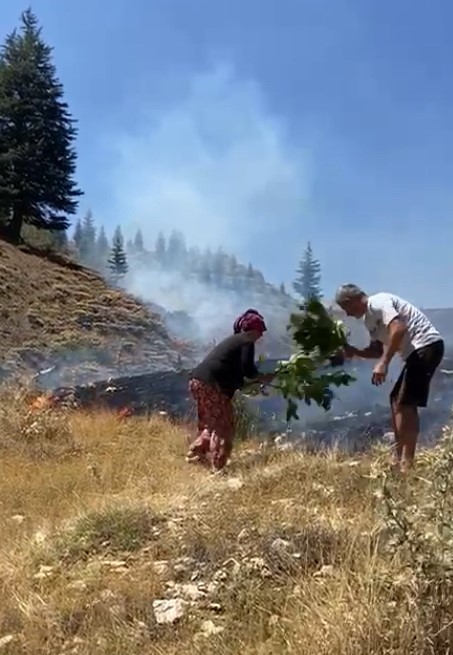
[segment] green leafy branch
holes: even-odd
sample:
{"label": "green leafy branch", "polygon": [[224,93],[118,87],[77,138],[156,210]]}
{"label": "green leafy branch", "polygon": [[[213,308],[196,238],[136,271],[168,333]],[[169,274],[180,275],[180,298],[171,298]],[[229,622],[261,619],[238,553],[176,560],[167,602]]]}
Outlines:
{"label": "green leafy branch", "polygon": [[275,381],[272,386],[287,400],[286,420],[298,419],[298,402],[303,401],[308,405],[314,402],[326,411],[330,409],[334,394],[332,387],[347,386],[356,379],[344,370],[327,371],[326,364],[328,360],[341,352],[347,341],[347,332],[343,323],[332,318],[325,306],[318,299],[312,298],[299,307],[300,311],[291,315],[288,328],[291,332],[296,352],[286,361],[281,362],[277,368]]}

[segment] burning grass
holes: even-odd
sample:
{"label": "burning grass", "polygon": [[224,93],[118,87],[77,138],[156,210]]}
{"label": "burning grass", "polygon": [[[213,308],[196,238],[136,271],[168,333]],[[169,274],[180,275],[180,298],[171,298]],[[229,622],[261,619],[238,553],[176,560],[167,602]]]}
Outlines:
{"label": "burning grass", "polygon": [[[386,456],[378,453],[352,461],[338,454],[330,457],[260,450],[252,441],[239,447],[228,477],[216,479],[184,462],[188,431],[161,417],[120,419],[112,413],[66,412],[45,407],[31,411],[25,394],[9,392],[2,399],[0,417],[2,448],[2,483],[0,487],[0,652],[12,655],[59,654],[135,654],[272,655],[285,652],[327,655],[444,654],[453,640],[452,616],[453,500],[450,491],[453,463],[451,434],[437,450],[422,454],[417,470],[405,479],[388,478]],[[180,619],[162,619],[158,609],[171,606]],[[27,431],[35,421],[32,437]]]}

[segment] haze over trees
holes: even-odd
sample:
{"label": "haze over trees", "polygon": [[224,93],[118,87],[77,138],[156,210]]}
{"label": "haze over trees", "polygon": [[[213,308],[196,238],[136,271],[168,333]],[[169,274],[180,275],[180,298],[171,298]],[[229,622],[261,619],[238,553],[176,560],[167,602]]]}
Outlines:
{"label": "haze over trees", "polygon": [[120,278],[126,280],[128,271],[135,270],[156,271],[170,275],[175,274],[211,287],[241,292],[252,290],[271,296],[283,304],[291,302],[291,297],[287,294],[284,283],[278,286],[267,283],[263,273],[250,264],[246,265],[239,263],[236,257],[220,248],[216,250],[207,249],[201,250],[197,247],[187,245],[184,235],[180,232],[174,230],[167,236],[162,232],[157,234],[155,242],[151,248],[145,242],[141,230],[137,230],[133,237],[125,241],[122,227],[118,226],[111,242],[107,237],[103,227],[97,227],[89,211],[86,216],[76,222],[69,248],[80,262],[97,270],[108,278],[112,277],[112,266],[121,269]]}

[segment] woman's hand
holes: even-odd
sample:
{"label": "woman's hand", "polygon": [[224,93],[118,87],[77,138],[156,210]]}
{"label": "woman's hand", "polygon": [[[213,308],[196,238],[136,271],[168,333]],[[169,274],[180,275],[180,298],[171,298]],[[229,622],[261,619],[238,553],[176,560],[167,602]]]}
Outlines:
{"label": "woman's hand", "polygon": [[354,347],[348,344],[346,344],[343,349],[344,355],[346,359],[350,359],[354,357],[357,353],[357,349]]}
{"label": "woman's hand", "polygon": [[256,379],[257,382],[259,382],[263,384],[269,384],[275,377],[275,373],[268,373],[266,374],[260,374]]}

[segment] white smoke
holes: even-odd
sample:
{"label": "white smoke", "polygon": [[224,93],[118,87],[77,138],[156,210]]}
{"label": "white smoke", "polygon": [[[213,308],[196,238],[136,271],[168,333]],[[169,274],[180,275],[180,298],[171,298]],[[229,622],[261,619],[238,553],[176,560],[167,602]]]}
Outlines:
{"label": "white smoke", "polygon": [[140,228],[147,242],[153,244],[159,230],[181,230],[191,245],[219,247],[239,255],[252,254],[255,240],[280,236],[298,220],[307,201],[310,184],[306,153],[293,150],[285,133],[284,123],[267,111],[262,93],[255,82],[238,78],[230,66],[218,64],[211,71],[191,77],[186,96],[162,112],[150,110],[140,127],[140,136],[128,134],[112,139],[113,170],[112,203],[122,222],[128,221],[132,229]]}
{"label": "white smoke", "polygon": [[[142,108],[135,133],[111,138],[113,169],[111,182],[113,214],[120,217],[126,233],[132,236],[136,229],[141,229],[147,249],[153,249],[159,230],[168,235],[173,229],[183,233],[189,246],[220,248],[247,264],[249,260],[260,263],[260,249],[269,243],[280,244],[274,251],[281,265],[283,279],[285,267],[291,270],[296,266],[283,255],[288,233],[306,205],[310,186],[306,153],[293,149],[285,132],[285,124],[268,110],[261,90],[254,81],[239,78],[232,67],[220,63],[208,71],[194,76],[183,87],[185,95],[164,109]],[[146,301],[153,302],[171,311],[186,311],[196,320],[201,338],[230,333],[235,316],[251,306],[256,306],[270,320],[269,314],[280,314],[283,330],[290,313],[249,292],[224,291],[184,278],[181,274],[146,270],[132,266],[128,290]]]}

